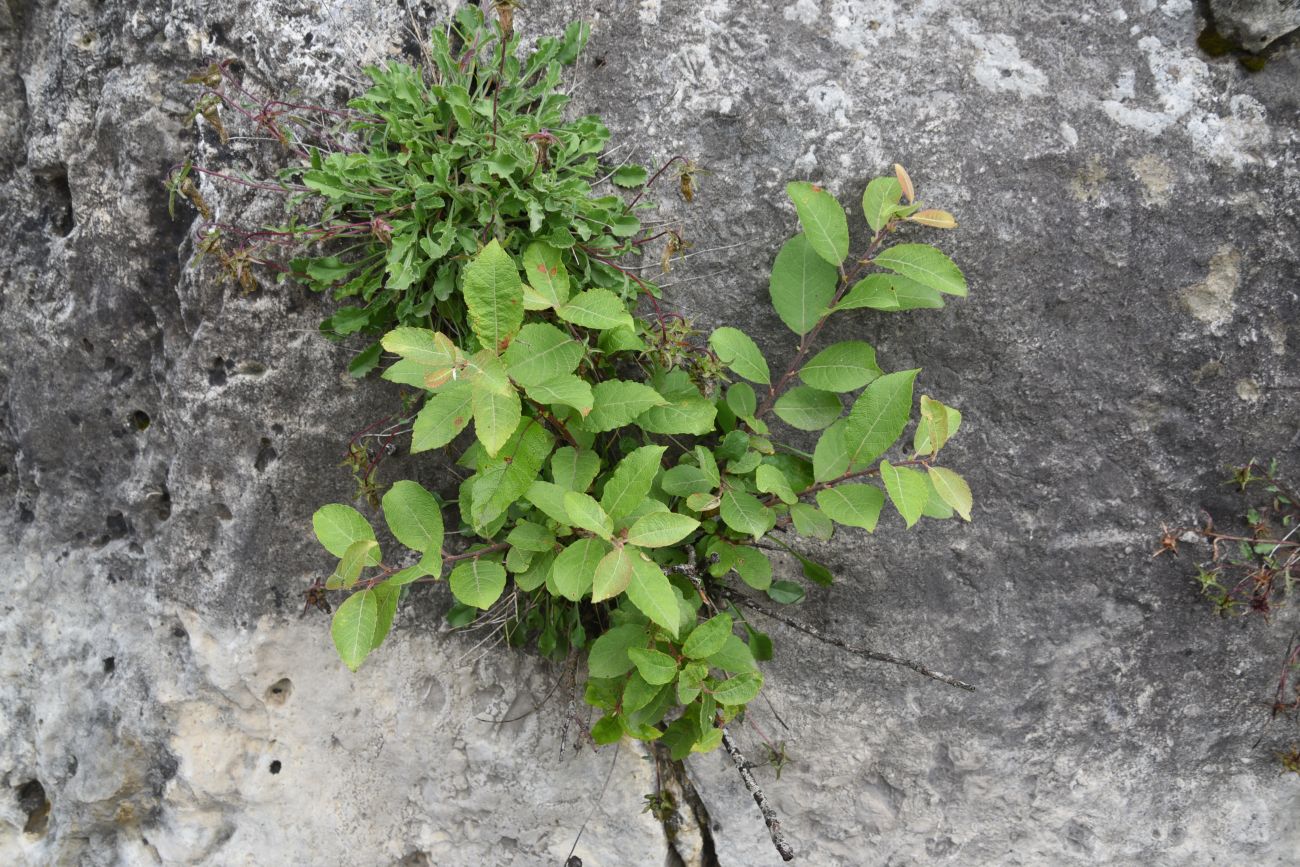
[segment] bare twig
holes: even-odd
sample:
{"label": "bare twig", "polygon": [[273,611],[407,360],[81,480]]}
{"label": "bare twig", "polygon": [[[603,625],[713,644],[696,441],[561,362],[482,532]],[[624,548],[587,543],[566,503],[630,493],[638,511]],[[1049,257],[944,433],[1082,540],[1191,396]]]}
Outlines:
{"label": "bare twig", "polygon": [[818,640],[871,660],[884,662],[908,668],[930,678],[974,693],[975,687],[967,682],[934,670],[918,662],[894,655],[873,650],[827,635],[816,628],[787,617],[725,586],[720,586],[716,590],[727,598]]}
{"label": "bare twig", "polygon": [[735,765],[746,787],[754,799],[763,817],[774,846],[784,861],[791,861],[794,857],[793,849],[786,840],[778,817],[752,773],[750,765],[726,728],[723,727],[722,744]]}

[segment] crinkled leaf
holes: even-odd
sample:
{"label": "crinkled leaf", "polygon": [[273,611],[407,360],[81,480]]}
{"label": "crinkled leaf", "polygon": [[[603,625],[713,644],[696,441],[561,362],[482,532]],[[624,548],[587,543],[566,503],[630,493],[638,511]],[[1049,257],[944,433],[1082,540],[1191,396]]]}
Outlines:
{"label": "crinkled leaf", "polygon": [[904,276],[887,273],[873,273],[856,283],[834,307],[836,312],[862,308],[866,308],[889,312],[898,312],[916,309],[935,309],[944,307],[942,295],[936,290]]}
{"label": "crinkled leaf", "polygon": [[600,458],[594,451],[566,446],[556,450],[550,461],[552,477],[555,483],[566,489],[585,492],[591,485],[600,470]]}
{"label": "crinkled leaf", "polygon": [[514,338],[503,355],[509,377],[525,387],[542,383],[575,370],[584,354],[584,346],[561,330],[547,323],[531,323],[524,326]]}
{"label": "crinkled leaf", "polygon": [[542,242],[532,242],[524,251],[522,259],[527,286],[523,287],[523,302],[526,309],[541,310],[561,307],[569,298],[569,276],[561,260],[561,251]]}
{"label": "crinkled leaf", "polygon": [[519,424],[522,413],[521,403],[517,393],[512,390],[506,395],[497,394],[484,388],[473,388],[472,404],[475,427],[475,434],[489,455],[494,456],[509,439]]}
{"label": "crinkled leaf", "polygon": [[720,705],[733,707],[746,704],[756,697],[763,684],[763,678],[761,673],[757,671],[747,671],[736,675],[718,685],[713,691],[712,696]]}
{"label": "crinkled leaf", "polygon": [[863,196],[863,208],[865,217],[872,230],[878,232],[886,225],[900,203],[903,192],[898,180],[893,177],[880,177],[872,180],[867,186]]}
{"label": "crinkled leaf", "polygon": [[584,380],[575,374],[565,373],[545,381],[526,386],[525,391],[529,398],[538,403],[546,405],[557,405],[571,407],[584,416],[589,414],[594,404],[593,388]]}
{"label": "crinkled leaf", "polygon": [[691,396],[649,409],[636,418],[636,424],[646,431],[652,433],[702,435],[714,431],[717,409],[714,403],[700,396]]}
{"label": "crinkled leaf", "polygon": [[485,348],[500,351],[519,329],[523,320],[522,285],[515,261],[494,238],[462,271],[462,293],[468,310],[470,326]]}
{"label": "crinkled leaf", "polygon": [[771,509],[766,507],[754,496],[734,488],[729,488],[722,493],[720,508],[720,514],[724,522],[733,530],[758,539],[775,525],[775,514]]}

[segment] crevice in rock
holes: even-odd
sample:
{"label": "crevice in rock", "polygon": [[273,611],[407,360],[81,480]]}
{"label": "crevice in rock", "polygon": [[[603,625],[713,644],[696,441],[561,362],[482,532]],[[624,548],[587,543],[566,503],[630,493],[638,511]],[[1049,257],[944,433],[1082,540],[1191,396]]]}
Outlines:
{"label": "crevice in rock", "polygon": [[673,760],[664,744],[654,743],[653,750],[658,782],[658,791],[649,798],[647,809],[663,825],[668,851],[666,867],[720,867],[712,833],[712,821],[707,809],[690,780],[683,762]]}
{"label": "crevice in rock", "polygon": [[50,811],[52,806],[46,795],[43,785],[37,780],[31,780],[18,787],[17,795],[19,807],[27,817],[23,829],[24,833],[31,834],[37,836],[43,836],[47,831]]}

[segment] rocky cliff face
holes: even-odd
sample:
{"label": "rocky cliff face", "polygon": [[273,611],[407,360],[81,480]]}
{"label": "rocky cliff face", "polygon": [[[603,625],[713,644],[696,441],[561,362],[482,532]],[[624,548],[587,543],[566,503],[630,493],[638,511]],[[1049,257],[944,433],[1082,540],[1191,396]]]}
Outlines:
{"label": "rocky cliff face", "polygon": [[[762,732],[789,745],[785,772],[757,771],[805,864],[1112,864],[1287,863],[1300,848],[1300,787],[1268,754],[1294,732],[1267,725],[1267,704],[1292,621],[1217,622],[1187,581],[1188,563],[1149,557],[1161,521],[1190,523],[1201,506],[1231,514],[1221,467],[1257,455],[1300,468],[1299,51],[1283,36],[1260,73],[1197,53],[1200,11],[1188,0],[1094,4],[794,0],[778,3],[534,0],[519,19],[527,33],[553,32],[571,16],[592,22],[591,48],[570,83],[579,109],[602,112],[618,138],[646,163],[685,152],[709,170],[695,205],[660,196],[702,253],[678,265],[670,293],[705,325],[740,324],[777,356],[791,341],[766,303],[766,269],[795,220],[780,190],[789,177],[812,178],[851,202],[869,177],[904,162],[929,200],[958,214],[955,253],[973,284],[970,300],[904,317],[863,316],[828,329],[874,343],[886,368],[923,366],[923,388],[965,411],[963,434],[949,447],[977,493],[973,525],[883,526],[873,537],[846,531],[817,551],[840,580],[811,594],[797,614],[822,630],[921,658],[979,684],[974,696],[837,653],[773,624],[779,654],[768,669],[771,699],[737,735],[758,756]],[[400,613],[397,635],[354,677],[335,660],[323,618],[300,615],[302,589],[326,565],[308,530],[313,508],[352,493],[339,456],[347,435],[392,408],[390,387],[340,375],[348,352],[314,333],[326,304],[291,285],[245,295],[207,270],[188,270],[188,218],[169,220],[160,179],[188,153],[254,161],[265,148],[243,141],[221,151],[186,122],[188,71],[233,56],[257,86],[337,103],[351,91],[360,65],[413,50],[405,4],[71,0],[0,6],[0,499],[0,862],[15,864],[561,864],[582,827],[577,853],[589,865],[665,864],[665,830],[640,808],[656,772],[633,746],[561,753],[566,714],[549,695],[559,671],[443,628],[441,587]],[[756,812],[724,756],[691,760],[719,864],[760,865],[776,860]],[[438,467],[398,456],[382,472],[439,484]],[[228,198],[221,207],[251,215],[265,202]],[[420,27],[448,10],[412,2]]]}

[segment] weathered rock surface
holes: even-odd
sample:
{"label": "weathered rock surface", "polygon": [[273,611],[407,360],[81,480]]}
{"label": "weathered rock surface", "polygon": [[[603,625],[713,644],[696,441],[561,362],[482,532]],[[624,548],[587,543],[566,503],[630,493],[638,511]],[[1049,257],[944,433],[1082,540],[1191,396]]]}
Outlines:
{"label": "weathered rock surface", "polygon": [[[1280,774],[1269,752],[1295,733],[1267,723],[1267,704],[1292,621],[1215,621],[1187,581],[1188,563],[1149,557],[1161,521],[1191,523],[1200,507],[1232,514],[1221,467],[1257,455],[1300,469],[1299,53],[1283,46],[1258,75],[1197,54],[1198,10],[1190,0],[1130,0],[1096,12],[1091,4],[794,0],[782,3],[533,0],[519,22],[528,33],[554,32],[570,16],[592,21],[591,49],[571,81],[579,109],[598,111],[642,161],[686,152],[709,170],[695,205],[660,196],[701,252],[675,270],[671,297],[707,325],[740,324],[777,358],[792,342],[766,304],[766,269],[795,221],[780,189],[789,177],[813,178],[852,202],[868,178],[902,161],[927,199],[959,215],[952,246],[972,282],[970,300],[906,317],[862,316],[828,330],[873,341],[886,367],[923,366],[922,389],[964,409],[966,425],[949,449],[977,492],[976,522],[843,533],[816,551],[840,577],[797,612],[822,629],[915,656],[980,684],[974,696],[845,656],[776,627],[769,693],[737,736],[757,758],[763,734],[787,742],[790,766],[758,771],[805,864],[1285,864],[1300,850],[1300,781]],[[441,588],[401,613],[397,636],[354,677],[334,660],[324,619],[299,616],[302,588],[326,564],[307,527],[314,507],[352,493],[339,456],[348,434],[393,408],[388,386],[340,376],[348,352],[315,335],[324,302],[290,286],[244,295],[206,270],[183,271],[188,218],[169,220],[159,181],[186,154],[268,153],[245,141],[220,152],[184,121],[190,95],[181,78],[215,58],[239,57],[252,84],[337,102],[353,88],[359,65],[411,50],[403,4],[72,0],[0,6],[0,424],[0,668],[0,862],[18,864],[560,864],[586,821],[577,852],[590,865],[664,864],[663,829],[639,808],[654,771],[632,747],[559,754],[565,723],[560,699],[509,724],[547,695],[559,672],[441,627]],[[723,756],[692,761],[723,865],[762,865],[776,860],[756,812]],[[436,466],[398,457],[382,471],[442,485]],[[233,212],[268,205],[223,199]]]}
{"label": "weathered rock surface", "polygon": [[1300,28],[1300,3],[1295,0],[1211,0],[1209,5],[1214,17],[1214,22],[1218,30],[1225,35],[1235,39],[1248,51],[1260,52],[1277,40]]}

